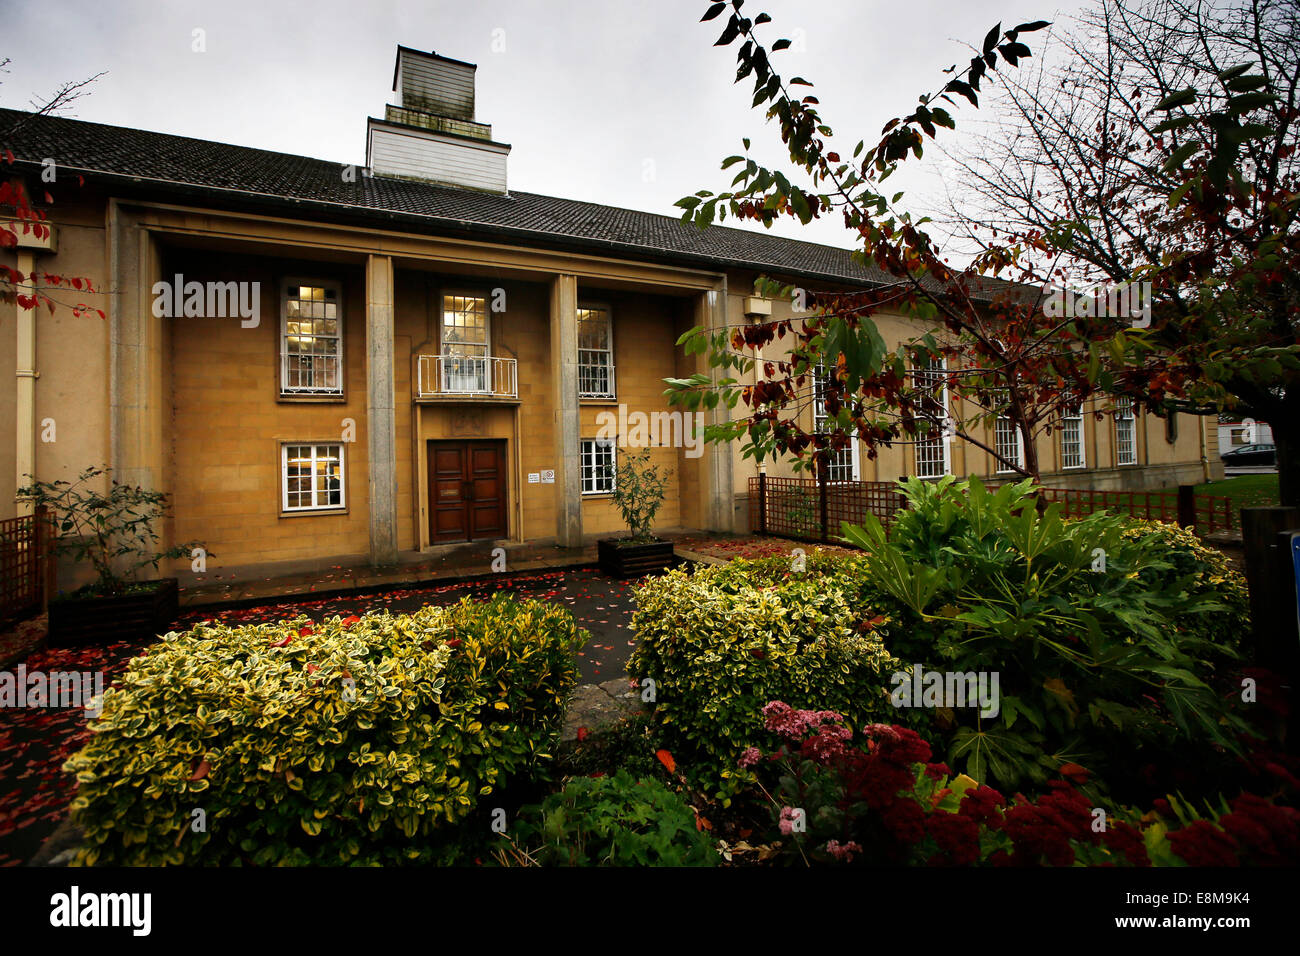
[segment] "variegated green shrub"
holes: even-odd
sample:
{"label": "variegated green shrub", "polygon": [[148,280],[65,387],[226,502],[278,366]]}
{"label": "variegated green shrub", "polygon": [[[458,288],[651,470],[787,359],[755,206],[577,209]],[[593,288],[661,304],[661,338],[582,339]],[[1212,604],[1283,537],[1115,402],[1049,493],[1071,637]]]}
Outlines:
{"label": "variegated green shrub", "polygon": [[845,561],[811,555],[799,571],[789,558],[776,557],[686,571],[678,570],[649,580],[637,590],[633,624],[639,643],[628,665],[628,673],[638,680],[653,679],[655,692],[654,726],[661,742],[674,753],[679,767],[726,803],[750,775],[736,763],[745,750],[763,738],[762,706],[771,700],[790,701],[794,707],[837,710],[857,727],[894,715],[888,699],[889,678],[898,665],[885,650],[889,620],[861,605],[852,607],[847,596],[856,588]]}
{"label": "variegated green shrub", "polygon": [[72,815],[86,835],[77,863],[138,865],[173,864],[370,864],[444,859],[456,825],[507,783],[540,768],[549,758],[577,672],[574,654],[583,637],[568,611],[546,603],[499,598],[396,615],[384,611],[312,625],[305,620],[233,627],[208,623],[165,636],[132,664],[106,695],[89,743],[64,765],[79,780]]}

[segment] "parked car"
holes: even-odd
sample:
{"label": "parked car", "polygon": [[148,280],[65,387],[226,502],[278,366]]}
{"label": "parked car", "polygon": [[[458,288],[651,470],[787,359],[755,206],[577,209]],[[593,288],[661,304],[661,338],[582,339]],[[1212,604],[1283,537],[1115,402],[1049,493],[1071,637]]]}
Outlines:
{"label": "parked car", "polygon": [[1229,467],[1254,466],[1276,466],[1276,445],[1271,443],[1256,443],[1243,446],[1224,453],[1220,456],[1225,465]]}

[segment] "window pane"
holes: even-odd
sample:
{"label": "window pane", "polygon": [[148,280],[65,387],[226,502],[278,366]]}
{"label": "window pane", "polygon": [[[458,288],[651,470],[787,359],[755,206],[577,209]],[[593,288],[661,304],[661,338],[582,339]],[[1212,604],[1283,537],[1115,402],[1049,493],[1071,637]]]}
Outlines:
{"label": "window pane", "polygon": [[612,441],[583,439],[581,443],[581,485],[583,494],[599,494],[612,493],[615,485],[615,447]]}
{"label": "window pane", "polygon": [[[946,383],[943,373],[947,368],[943,359],[931,359],[925,368],[913,371],[915,387],[924,393],[921,398],[922,409],[929,415],[946,422],[948,409]],[[915,448],[917,477],[938,477],[947,473],[946,441],[941,429],[916,440]]]}
{"label": "window pane", "polygon": [[342,507],[344,503],[342,457],[342,445],[291,445],[284,448],[284,465],[285,507],[290,510],[307,510]]}
{"label": "window pane", "polygon": [[608,309],[579,308],[577,312],[578,330],[578,357],[579,397],[611,398],[615,396],[611,325]]}
{"label": "window pane", "polygon": [[340,372],[342,353],[341,332],[336,303],[324,301],[326,297],[336,298],[335,290],[320,286],[300,285],[287,288],[281,348],[282,358],[282,391],[322,394],[342,394],[342,384]]}

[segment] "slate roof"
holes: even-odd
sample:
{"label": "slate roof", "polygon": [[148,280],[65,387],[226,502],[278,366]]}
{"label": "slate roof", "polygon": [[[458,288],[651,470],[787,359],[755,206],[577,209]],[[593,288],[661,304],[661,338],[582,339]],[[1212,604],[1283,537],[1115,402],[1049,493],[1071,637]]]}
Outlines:
{"label": "slate roof", "polygon": [[320,219],[363,222],[434,234],[503,239],[521,244],[578,249],[629,258],[712,268],[749,268],[795,278],[821,279],[861,287],[891,280],[883,271],[854,262],[848,250],[717,225],[702,231],[674,217],[522,192],[503,196],[403,179],[357,175],[355,182],[344,182],[341,172],[346,164],[149,131],[0,109],[0,150],[11,149],[19,161],[33,163],[52,157],[60,168],[105,181],[115,194],[178,194],[236,207],[287,206]]}

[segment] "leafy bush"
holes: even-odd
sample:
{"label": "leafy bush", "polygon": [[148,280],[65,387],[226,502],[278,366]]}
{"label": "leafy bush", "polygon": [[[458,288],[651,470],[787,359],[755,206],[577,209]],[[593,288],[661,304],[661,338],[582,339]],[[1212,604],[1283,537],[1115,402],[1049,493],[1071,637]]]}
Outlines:
{"label": "leafy bush", "polygon": [[713,866],[720,858],[707,833],[701,829],[693,809],[679,796],[654,778],[636,779],[624,770],[611,777],[577,777],[537,806],[524,807],[509,846],[497,852],[500,860],[547,866]]}
{"label": "leafy bush", "polygon": [[[90,563],[98,579],[81,590],[98,595],[110,595],[129,590],[139,572],[150,566],[157,572],[161,561],[189,557],[198,542],[178,544],[163,550],[156,549],[159,536],[156,524],[169,516],[167,494],[117,482],[111,475],[111,469],[88,467],[72,482],[62,481],[46,482],[33,479],[30,484],[17,490],[17,495],[49,509],[58,532],[54,545],[54,553]],[[106,495],[92,488],[91,483],[102,477],[110,479]]]}
{"label": "leafy bush", "polygon": [[650,454],[647,450],[639,453],[629,453],[622,456],[621,462],[616,469],[613,502],[620,512],[631,533],[630,543],[642,543],[657,540],[651,532],[653,521],[665,497],[669,475],[660,471],[659,466],[650,464]]}
{"label": "leafy bush", "polygon": [[849,540],[863,549],[861,602],[890,609],[900,619],[889,651],[906,662],[943,672],[999,674],[1000,708],[995,716],[981,717],[972,707],[944,711],[951,731],[948,759],[972,776],[1009,787],[1045,783],[1060,765],[1073,760],[1109,780],[1116,761],[1143,747],[1167,753],[1179,746],[1234,748],[1246,725],[1212,684],[1226,676],[1245,617],[1238,585],[1224,569],[1169,529],[1133,525],[1128,518],[1101,513],[1066,521],[1055,503],[1038,512],[1029,481],[988,491],[976,480],[958,482],[950,476],[934,484],[913,479],[902,484],[912,508],[899,514],[890,538],[872,516],[862,528],[844,527]]}
{"label": "leafy bush", "polygon": [[81,864],[367,864],[446,859],[445,832],[509,782],[544,767],[560,727],[568,694],[577,676],[574,653],[584,639],[569,613],[548,603],[496,600],[426,608],[408,616],[380,612],[312,625],[304,619],[236,628],[209,623],[168,635],[132,663],[118,685],[107,691],[89,743],[64,765],[79,781],[72,814],[87,838],[78,860]]}
{"label": "leafy bush", "polygon": [[[877,724],[855,736],[839,713],[795,710],[778,700],[765,706],[766,727],[780,742],[769,754],[754,750],[743,759],[768,779],[772,816],[787,859],[796,863],[857,864],[1071,866],[1293,865],[1300,856],[1300,810],[1248,793],[1199,808],[1172,795],[1158,801],[1146,814],[1127,806],[1100,805],[1078,788],[1088,775],[1081,766],[1067,764],[1042,794],[1031,800],[1017,793],[1013,800],[965,775],[953,777],[947,765],[930,762],[930,745],[910,728]],[[1272,783],[1295,784],[1280,767]]]}
{"label": "leafy bush", "polygon": [[696,784],[716,792],[726,806],[747,775],[736,770],[736,759],[762,733],[761,705],[777,697],[800,705],[835,707],[860,726],[889,712],[886,677],[896,664],[885,651],[889,619],[861,607],[852,608],[846,596],[853,577],[832,559],[812,555],[803,573],[795,572],[786,557],[733,562],[726,566],[672,571],[639,587],[632,624],[639,638],[627,670],[638,682],[649,677],[655,682],[654,724],[658,740],[680,758]]}
{"label": "leafy bush", "polygon": [[[1186,588],[1190,596],[1199,600],[1185,608],[1180,604],[1174,619],[1180,629],[1227,649],[1237,648],[1249,615],[1249,593],[1244,575],[1235,570],[1223,552],[1203,544],[1192,530],[1161,521],[1132,519],[1127,521],[1123,533],[1124,538],[1138,544],[1145,553],[1158,555],[1162,560],[1139,567],[1139,579],[1153,588],[1164,591]],[[1205,599],[1221,605],[1220,610],[1205,605]]]}
{"label": "leafy bush", "polygon": [[557,776],[573,777],[615,772],[620,769],[626,769],[636,776],[650,776],[658,767],[649,719],[645,714],[635,713],[618,719],[611,725],[594,734],[579,734],[580,739],[561,745],[557,749],[554,771]]}

